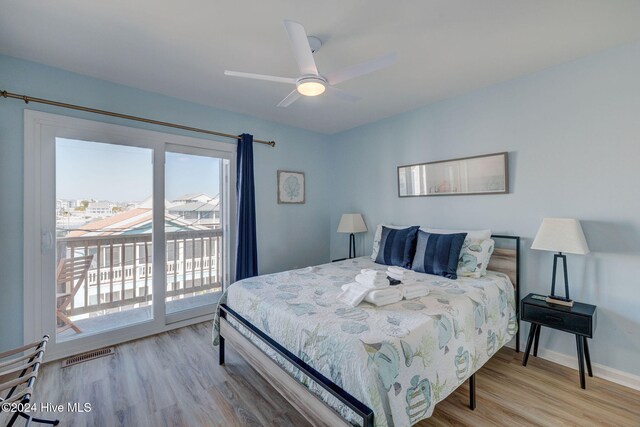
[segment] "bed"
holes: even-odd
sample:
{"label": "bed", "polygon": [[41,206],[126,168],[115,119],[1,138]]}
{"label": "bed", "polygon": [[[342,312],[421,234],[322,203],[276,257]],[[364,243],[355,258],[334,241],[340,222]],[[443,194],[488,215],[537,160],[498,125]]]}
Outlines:
{"label": "bed", "polygon": [[494,239],[514,239],[516,249],[495,249],[486,277],[451,279],[421,273],[418,278],[430,291],[428,296],[380,307],[365,303],[352,307],[336,302],[343,284],[349,283],[362,268],[385,270],[386,266],[376,264],[368,257],[358,258],[242,280],[229,287],[221,298],[214,322],[213,344],[219,347],[220,364],[224,363],[224,346],[227,341],[295,407],[315,425],[410,426],[431,415],[435,406],[465,381],[470,380],[471,406],[475,406],[475,373],[499,349],[518,334],[518,237],[493,235]]}

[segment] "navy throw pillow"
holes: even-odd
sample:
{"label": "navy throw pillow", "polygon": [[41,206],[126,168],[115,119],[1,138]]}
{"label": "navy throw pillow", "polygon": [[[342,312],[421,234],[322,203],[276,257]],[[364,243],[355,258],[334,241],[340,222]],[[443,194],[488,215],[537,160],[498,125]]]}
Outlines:
{"label": "navy throw pillow", "polygon": [[405,268],[410,268],[415,249],[416,236],[419,226],[414,226],[403,229],[392,229],[383,226],[381,235],[379,251],[375,262],[379,264],[402,267]]}
{"label": "navy throw pillow", "polygon": [[445,234],[438,234],[418,231],[415,255],[412,264],[412,269],[417,272],[432,274],[442,276],[451,279],[457,279],[457,273],[458,261],[461,249],[467,233]]}

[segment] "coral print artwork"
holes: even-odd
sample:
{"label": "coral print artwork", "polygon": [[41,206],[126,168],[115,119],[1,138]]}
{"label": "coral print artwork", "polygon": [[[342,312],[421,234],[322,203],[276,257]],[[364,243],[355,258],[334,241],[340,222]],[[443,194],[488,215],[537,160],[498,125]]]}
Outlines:
{"label": "coral print artwork", "polygon": [[305,176],[303,172],[296,172],[279,170],[277,173],[278,195],[278,204],[301,204],[305,203]]}

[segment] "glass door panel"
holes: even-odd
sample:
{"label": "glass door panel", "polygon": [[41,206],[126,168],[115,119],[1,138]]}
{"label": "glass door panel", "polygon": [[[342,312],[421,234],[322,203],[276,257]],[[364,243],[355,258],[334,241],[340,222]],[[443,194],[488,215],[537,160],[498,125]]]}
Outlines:
{"label": "glass door panel", "polygon": [[207,150],[181,149],[180,152],[167,151],[165,159],[165,226],[166,248],[166,314],[172,314],[208,306],[213,308],[223,290],[225,262],[223,239],[226,206],[224,184],[225,165],[229,160],[215,157],[214,151],[210,155]]}
{"label": "glass door panel", "polygon": [[153,149],[61,138],[55,138],[56,196],[56,306],[57,342],[64,341],[125,327],[152,319],[152,258],[153,172],[152,161]]}

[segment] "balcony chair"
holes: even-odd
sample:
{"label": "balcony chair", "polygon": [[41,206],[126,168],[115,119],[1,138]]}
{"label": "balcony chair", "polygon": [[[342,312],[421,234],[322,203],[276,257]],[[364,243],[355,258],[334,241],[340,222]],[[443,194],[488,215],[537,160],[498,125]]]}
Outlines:
{"label": "balcony chair", "polygon": [[62,258],[59,262],[57,267],[56,300],[56,313],[58,324],[57,332],[59,333],[69,328],[73,328],[76,333],[82,332],[66,314],[68,307],[81,287],[86,281],[88,271],[92,263],[94,255],[87,256],[70,258]]}
{"label": "balcony chair", "polygon": [[[6,404],[25,405],[30,403],[33,392],[35,382],[37,378],[40,366],[42,362],[49,336],[45,335],[41,341],[35,342],[16,349],[5,352],[0,354],[0,361],[11,356],[20,355],[8,360],[0,363],[0,404]],[[6,427],[12,427],[19,416],[27,420],[26,425],[28,425],[32,422],[55,425],[59,424],[59,420],[51,420],[35,418],[31,415],[20,410],[21,408],[16,407],[10,420]]]}

